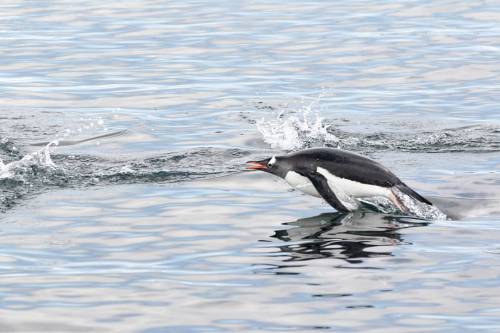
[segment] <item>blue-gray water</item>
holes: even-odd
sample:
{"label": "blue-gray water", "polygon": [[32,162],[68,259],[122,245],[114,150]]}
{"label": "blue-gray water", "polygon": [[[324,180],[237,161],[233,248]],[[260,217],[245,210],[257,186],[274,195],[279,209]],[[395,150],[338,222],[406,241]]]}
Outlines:
{"label": "blue-gray water", "polygon": [[[500,7],[495,2],[421,1],[382,2],[376,1],[144,1],[5,1],[0,4],[0,275],[0,332],[272,332],[277,331],[392,332],[498,332],[500,328],[500,61]],[[371,213],[337,215],[321,200],[292,191],[283,182],[266,174],[242,172],[246,160],[311,146],[338,146],[372,157],[387,166],[418,191],[431,198],[453,218],[445,221],[429,221]],[[46,142],[60,139],[59,146],[44,147]],[[76,141],[108,134],[114,135],[83,142]]]}

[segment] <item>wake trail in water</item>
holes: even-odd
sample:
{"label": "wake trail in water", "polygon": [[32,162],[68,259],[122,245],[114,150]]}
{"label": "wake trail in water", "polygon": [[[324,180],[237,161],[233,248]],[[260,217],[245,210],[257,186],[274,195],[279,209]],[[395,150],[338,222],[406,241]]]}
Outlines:
{"label": "wake trail in water", "polygon": [[378,124],[375,119],[370,118],[369,123],[362,123],[358,120],[352,121],[346,118],[331,120],[322,117],[319,109],[315,107],[316,102],[305,105],[303,103],[297,110],[281,109],[272,108],[275,112],[268,113],[256,120],[256,125],[264,141],[273,148],[288,151],[303,149],[313,147],[330,147],[356,151],[363,153],[378,151],[394,151],[440,153],[455,153],[460,152],[485,153],[500,152],[500,126],[479,124],[464,126],[437,128],[429,129],[431,123],[417,124],[400,120],[389,122],[385,121]]}
{"label": "wake trail in water", "polygon": [[2,189],[0,196],[0,211],[4,211],[21,202],[28,196],[33,195],[51,188],[83,188],[91,186],[144,183],[172,183],[214,178],[241,172],[242,166],[252,152],[239,149],[220,149],[205,147],[178,152],[163,153],[144,158],[132,158],[128,156],[119,156],[112,158],[108,158],[89,155],[74,155],[58,154],[53,151],[58,141],[54,141],[36,152],[24,155],[22,158],[6,163],[0,159],[0,185]]}

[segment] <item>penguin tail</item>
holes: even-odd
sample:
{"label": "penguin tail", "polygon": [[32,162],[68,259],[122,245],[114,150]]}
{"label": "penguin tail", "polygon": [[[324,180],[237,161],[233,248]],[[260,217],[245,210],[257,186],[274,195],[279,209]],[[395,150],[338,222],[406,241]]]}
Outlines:
{"label": "penguin tail", "polygon": [[433,204],[428,200],[406,185],[407,184],[402,183],[394,186],[396,188],[400,191],[409,196],[419,201],[427,204],[431,206],[433,206]]}

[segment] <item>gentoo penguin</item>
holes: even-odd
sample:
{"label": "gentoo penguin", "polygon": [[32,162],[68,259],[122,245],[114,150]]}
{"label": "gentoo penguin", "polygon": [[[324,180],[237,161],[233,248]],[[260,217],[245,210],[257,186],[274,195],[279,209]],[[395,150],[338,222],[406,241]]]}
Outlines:
{"label": "gentoo penguin", "polygon": [[407,208],[394,192],[398,190],[412,198],[431,206],[432,203],[417,193],[405,184],[389,170],[380,164],[365,157],[339,149],[327,148],[314,148],[300,151],[284,156],[275,156],[263,160],[247,162],[249,170],[261,170],[285,179],[289,185],[312,196],[321,197],[339,212],[347,212],[355,210],[359,207],[359,199],[373,197],[384,197],[388,199],[402,212],[407,212]]}

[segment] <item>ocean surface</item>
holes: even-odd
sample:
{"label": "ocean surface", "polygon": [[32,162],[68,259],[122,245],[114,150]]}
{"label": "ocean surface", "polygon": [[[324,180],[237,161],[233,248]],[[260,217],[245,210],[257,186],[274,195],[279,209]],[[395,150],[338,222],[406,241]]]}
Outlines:
{"label": "ocean surface", "polygon": [[[247,332],[500,332],[500,24],[500,5],[494,1],[220,1],[44,1],[4,1],[0,5],[0,332],[133,332],[156,333]],[[291,190],[283,181],[268,174],[244,171],[246,161],[318,146],[339,147],[373,158],[391,169],[408,184],[436,203],[448,219],[431,219],[363,212],[339,215],[323,201]]]}

